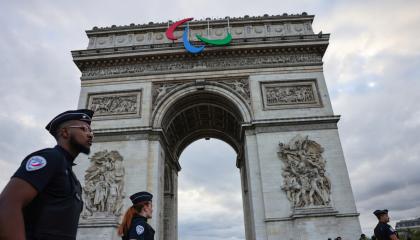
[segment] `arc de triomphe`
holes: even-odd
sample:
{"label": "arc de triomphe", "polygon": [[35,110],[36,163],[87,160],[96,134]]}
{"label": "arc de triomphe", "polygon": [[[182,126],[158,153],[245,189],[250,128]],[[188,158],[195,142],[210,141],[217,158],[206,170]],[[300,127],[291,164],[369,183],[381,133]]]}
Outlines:
{"label": "arc de triomphe", "polygon": [[339,117],[333,113],[323,71],[322,59],[329,42],[329,34],[314,34],[312,27],[314,16],[304,13],[299,15],[287,15],[198,20],[189,22],[189,42],[195,46],[204,44],[196,38],[196,33],[208,39],[223,39],[230,32],[232,39],[229,45],[217,46],[206,45],[202,53],[192,54],[185,49],[182,36],[186,24],[177,27],[174,34],[178,40],[170,41],[164,33],[173,22],[96,28],[86,31],[89,41],[87,49],[72,51],[74,62],[82,73],[79,107],[96,110],[93,123],[95,142],[90,157],[81,156],[75,170],[84,187],[85,208],[79,226],[78,239],[117,239],[116,230],[121,215],[130,204],[129,195],[142,189],[154,194],[154,215],[150,223],[156,230],[155,240],[177,239],[177,178],[180,171],[179,156],[186,146],[199,138],[218,138],[231,145],[237,154],[236,166],[240,169],[246,239],[324,239],[341,236],[345,239],[356,239],[361,231],[356,208],[337,128]]}

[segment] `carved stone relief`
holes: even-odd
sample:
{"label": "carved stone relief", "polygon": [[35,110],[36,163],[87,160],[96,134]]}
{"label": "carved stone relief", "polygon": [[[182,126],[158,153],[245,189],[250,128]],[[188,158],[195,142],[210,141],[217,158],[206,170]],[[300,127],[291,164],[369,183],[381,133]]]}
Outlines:
{"label": "carved stone relief", "polygon": [[219,58],[217,57],[191,61],[191,60],[149,61],[146,63],[139,63],[119,65],[115,64],[108,66],[88,66],[82,70],[82,79],[92,79],[108,77],[112,77],[134,75],[142,75],[159,74],[169,72],[185,72],[222,69],[227,70],[229,69],[263,67],[270,67],[291,64],[312,64],[321,63],[322,57],[319,53],[295,53],[291,54],[287,53],[254,56],[228,57]]}
{"label": "carved stone relief", "polygon": [[248,79],[235,79],[237,80],[229,81],[219,81],[218,83],[224,84],[232,89],[237,93],[242,96],[246,101],[247,99],[248,104],[251,104],[250,96],[249,83]]}
{"label": "carved stone relief", "polygon": [[93,94],[89,95],[88,104],[88,108],[95,111],[95,117],[102,118],[108,118],[116,115],[121,116],[129,116],[140,117],[140,112],[141,91],[132,91],[128,92],[97,94]]}
{"label": "carved stone relief", "polygon": [[91,162],[90,167],[86,170],[85,177],[85,186],[83,187],[84,207],[82,215],[84,219],[95,217],[116,217],[120,216],[123,205],[122,199],[126,196],[123,190],[124,184],[124,177],[125,171],[123,165],[123,157],[116,151],[109,151],[106,150],[97,152],[90,158]]}
{"label": "carved stone relief", "polygon": [[311,103],[315,101],[313,90],[311,86],[291,86],[287,87],[267,87],[267,106],[274,105],[288,104],[299,103]]}
{"label": "carved stone relief", "polygon": [[322,155],[324,149],[317,142],[308,139],[308,136],[304,137],[297,135],[286,144],[282,143],[279,144],[280,150],[278,153],[280,158],[284,164],[282,176],[283,176],[283,181],[282,190],[286,192],[287,197],[294,208],[310,207],[317,206],[330,206],[331,183],[328,177],[327,178],[325,168],[326,162]]}
{"label": "carved stone relief", "polygon": [[156,103],[178,86],[185,84],[186,83],[155,83],[157,84],[153,84],[152,91],[152,101],[153,107],[155,107]]}
{"label": "carved stone relief", "polygon": [[[249,83],[248,79],[245,78],[241,79],[225,80],[227,79],[220,80],[216,80],[204,81],[204,86],[206,82],[213,82],[224,85],[240,95],[246,100],[248,104],[251,104],[250,96]],[[158,101],[164,98],[168,94],[178,87],[192,82],[193,81],[184,81],[186,82],[166,83],[154,83],[152,87],[152,99],[153,109],[155,108]]]}
{"label": "carved stone relief", "polygon": [[315,81],[295,81],[293,82],[261,83],[264,105],[265,109],[297,108],[300,107],[320,107],[321,103],[319,99],[319,95],[316,86]]}

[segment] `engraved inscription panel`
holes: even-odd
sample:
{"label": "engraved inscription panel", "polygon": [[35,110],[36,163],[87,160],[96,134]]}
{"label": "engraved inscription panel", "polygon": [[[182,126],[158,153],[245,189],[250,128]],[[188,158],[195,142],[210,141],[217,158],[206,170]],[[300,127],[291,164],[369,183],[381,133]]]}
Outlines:
{"label": "engraved inscription panel", "polygon": [[140,117],[141,109],[140,105],[141,99],[141,91],[136,90],[136,91],[117,92],[96,94],[90,94],[88,102],[88,108],[96,112],[95,113],[94,117],[101,119],[115,118],[126,117]]}
{"label": "engraved inscription panel", "polygon": [[261,87],[263,97],[264,109],[277,109],[290,108],[313,107],[321,107],[321,104],[315,81],[316,80],[307,80],[303,81],[278,82],[274,83],[262,83]]}

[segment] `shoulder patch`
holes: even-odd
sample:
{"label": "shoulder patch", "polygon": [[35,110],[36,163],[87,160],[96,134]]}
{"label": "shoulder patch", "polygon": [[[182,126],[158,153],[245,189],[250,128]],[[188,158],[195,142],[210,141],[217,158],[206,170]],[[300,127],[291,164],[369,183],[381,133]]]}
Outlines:
{"label": "shoulder patch", "polygon": [[136,233],[139,235],[143,234],[144,231],[144,227],[140,225],[137,225],[136,228]]}
{"label": "shoulder patch", "polygon": [[28,160],[26,164],[26,170],[29,171],[33,171],[38,170],[46,166],[47,164],[47,162],[45,158],[41,156],[37,155],[39,156],[33,156],[29,159]]}

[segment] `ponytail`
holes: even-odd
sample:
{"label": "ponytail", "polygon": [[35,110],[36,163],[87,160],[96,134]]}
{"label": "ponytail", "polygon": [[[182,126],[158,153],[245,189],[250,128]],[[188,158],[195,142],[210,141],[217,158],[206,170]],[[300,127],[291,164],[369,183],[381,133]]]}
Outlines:
{"label": "ponytail", "polygon": [[137,212],[136,211],[133,205],[125,212],[121,225],[119,225],[118,230],[118,235],[121,236],[126,235],[129,228],[131,224],[132,219]]}

